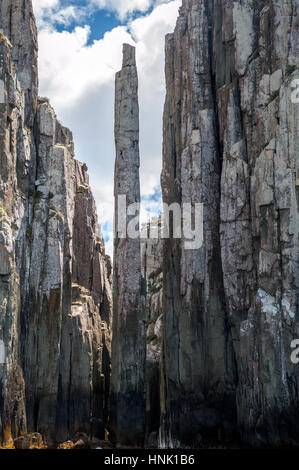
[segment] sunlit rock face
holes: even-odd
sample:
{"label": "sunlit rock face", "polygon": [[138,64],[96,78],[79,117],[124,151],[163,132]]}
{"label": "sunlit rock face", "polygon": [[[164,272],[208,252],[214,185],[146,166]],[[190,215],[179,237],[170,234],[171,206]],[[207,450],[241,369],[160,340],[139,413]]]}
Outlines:
{"label": "sunlit rock face", "polygon": [[1,122],[0,141],[0,336],[4,350],[4,362],[0,364],[0,440],[8,443],[14,437],[27,432],[40,432],[48,442],[63,441],[80,433],[92,437],[104,437],[107,424],[110,377],[110,339],[112,297],[111,288],[111,263],[105,252],[103,241],[97,218],[95,204],[89,185],[86,165],[75,160],[72,134],[57,121],[55,114],[47,99],[37,97],[37,56],[36,33],[31,1],[4,1],[0,2],[2,31],[0,35],[0,81],[3,85],[3,101],[0,105]]}
{"label": "sunlit rock face", "polygon": [[[129,233],[125,234],[121,233],[120,224],[123,213],[132,204],[140,203],[139,160],[139,116],[138,93],[138,80],[135,55],[135,48],[124,43],[123,50],[123,63],[122,70],[116,74],[115,89],[115,134],[116,150],[115,173],[115,229],[113,283],[113,323],[112,356],[110,436],[118,445],[142,446],[144,442],[145,424],[145,367],[146,353],[145,330],[145,300],[142,289],[140,236],[132,238]],[[124,207],[119,207],[122,196],[126,198]],[[137,217],[140,212],[136,210]]]}
{"label": "sunlit rock face", "polygon": [[200,250],[187,251],[179,240],[165,240],[164,248],[163,332],[161,418],[161,446],[201,443],[208,439],[220,442],[239,439],[251,444],[291,444],[298,441],[298,389],[299,369],[291,361],[291,340],[298,337],[299,252],[298,247],[299,216],[298,169],[299,109],[292,98],[294,79],[298,79],[299,35],[298,29],[299,5],[293,1],[231,1],[183,0],[175,32],[166,37],[166,74],[167,92],[164,115],[164,138],[162,184],[164,202],[204,202],[204,244]]}

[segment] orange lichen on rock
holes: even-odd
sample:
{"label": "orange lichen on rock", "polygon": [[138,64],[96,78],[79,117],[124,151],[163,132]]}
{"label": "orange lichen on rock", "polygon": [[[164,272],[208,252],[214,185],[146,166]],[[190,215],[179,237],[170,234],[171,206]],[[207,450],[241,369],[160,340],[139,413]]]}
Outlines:
{"label": "orange lichen on rock", "polygon": [[44,445],[42,436],[38,433],[33,433],[24,436],[18,437],[18,438],[14,440],[14,445],[16,449],[27,450],[40,450],[47,449],[47,446]]}
{"label": "orange lichen on rock", "polygon": [[15,449],[14,443],[12,441],[11,443],[3,446],[0,446],[0,450],[10,450]]}
{"label": "orange lichen on rock", "polygon": [[83,440],[79,440],[75,443],[71,441],[67,441],[59,445],[58,448],[60,450],[66,450],[81,449],[86,447],[86,445]]}
{"label": "orange lichen on rock", "polygon": [[13,441],[11,432],[11,428],[12,427],[9,426],[5,427],[3,435],[3,441],[4,443],[3,448],[9,449],[7,448],[14,448],[10,446],[13,445]]}

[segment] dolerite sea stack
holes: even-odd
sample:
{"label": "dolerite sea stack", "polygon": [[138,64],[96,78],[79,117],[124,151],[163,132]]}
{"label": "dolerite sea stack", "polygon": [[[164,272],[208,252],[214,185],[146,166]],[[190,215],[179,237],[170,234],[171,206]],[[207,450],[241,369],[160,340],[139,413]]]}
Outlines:
{"label": "dolerite sea stack", "polygon": [[[267,447],[299,446],[299,364],[294,349],[299,342],[299,266],[299,97],[299,0],[183,0],[174,32],[166,35],[165,46],[166,99],[164,109],[161,187],[164,207],[203,206],[203,244],[192,249],[172,230],[164,237],[165,213],[146,226],[142,226],[140,204],[143,192],[139,174],[143,159],[140,147],[138,80],[138,55],[134,47],[124,43],[122,68],[115,79],[115,107],[114,248],[113,261],[107,256],[86,165],[76,160],[72,133],[60,123],[47,98],[39,97],[37,32],[31,0],[0,0],[0,444],[4,447],[71,447],[79,438],[81,446],[102,442],[111,447],[203,448],[236,446]],[[155,226],[157,237],[148,237]]]}

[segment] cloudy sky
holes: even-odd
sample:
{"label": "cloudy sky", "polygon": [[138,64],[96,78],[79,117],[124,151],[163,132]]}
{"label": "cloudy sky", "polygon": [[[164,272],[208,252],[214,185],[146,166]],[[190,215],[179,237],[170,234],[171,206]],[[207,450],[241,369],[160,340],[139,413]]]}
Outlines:
{"label": "cloudy sky", "polygon": [[49,97],[60,121],[74,132],[76,158],[87,163],[89,170],[91,184],[97,204],[99,217],[105,237],[107,252],[112,255],[113,194],[114,148],[114,75],[121,67],[122,44],[126,42],[136,46],[139,77],[141,174],[141,184],[143,200],[148,203],[148,210],[159,210],[162,139],[162,116],[165,93],[164,76],[164,35],[173,31],[181,2],[180,0],[32,0],[39,30],[39,63],[40,95]]}

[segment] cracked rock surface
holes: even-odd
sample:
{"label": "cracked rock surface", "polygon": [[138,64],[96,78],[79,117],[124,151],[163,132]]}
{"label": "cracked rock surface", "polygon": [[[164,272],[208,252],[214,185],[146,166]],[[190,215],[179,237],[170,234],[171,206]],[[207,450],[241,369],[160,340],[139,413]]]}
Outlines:
{"label": "cracked rock surface", "polygon": [[299,202],[298,171],[299,107],[291,101],[292,81],[298,78],[298,36],[299,6],[297,1],[217,0],[183,0],[175,32],[166,37],[166,74],[167,92],[164,115],[164,147],[162,185],[164,202],[204,202],[204,244],[200,250],[187,251],[179,240],[165,240],[164,248],[163,332],[161,418],[161,446],[195,443],[210,438],[223,441],[237,438],[252,444],[293,444],[298,441],[298,367],[291,363],[291,341],[298,336],[298,260]]}
{"label": "cracked rock surface", "polygon": [[[129,233],[124,233],[122,221],[124,214],[128,212],[128,220],[125,219],[125,226],[132,216],[139,218],[139,207],[135,207],[134,213],[130,213],[129,206],[140,203],[139,158],[139,123],[138,80],[134,47],[124,43],[123,50],[123,61],[122,70],[116,74],[115,87],[115,136],[116,150],[115,173],[115,223],[114,246],[113,275],[113,326],[112,349],[111,404],[110,428],[112,440],[121,445],[130,446],[143,446],[145,429],[145,370],[146,352],[145,323],[146,319],[145,308],[145,298],[142,289],[140,233],[133,239]],[[124,204],[120,199],[125,198]]]}
{"label": "cracked rock surface", "polygon": [[31,2],[1,0],[0,5],[0,21],[2,28],[0,35],[0,78],[4,85],[4,101],[0,105],[0,337],[5,350],[5,362],[0,365],[0,441],[9,444],[13,438],[28,432],[40,432],[47,443],[62,442],[81,433],[91,437],[104,438],[107,424],[109,401],[112,297],[111,286],[111,263],[105,252],[103,240],[98,223],[95,204],[89,185],[86,165],[75,160],[72,133],[59,123],[47,99],[37,97],[37,54],[36,31]]}

